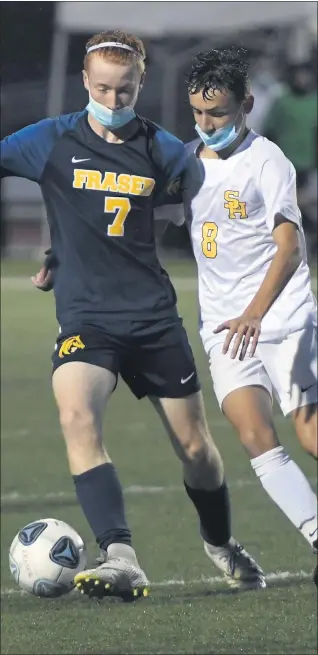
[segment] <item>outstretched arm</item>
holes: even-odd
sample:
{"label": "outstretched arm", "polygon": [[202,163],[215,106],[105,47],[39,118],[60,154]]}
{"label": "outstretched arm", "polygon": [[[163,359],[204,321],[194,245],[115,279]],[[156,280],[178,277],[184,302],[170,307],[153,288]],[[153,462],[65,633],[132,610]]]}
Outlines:
{"label": "outstretched arm", "polygon": [[251,302],[240,317],[226,321],[217,327],[216,333],[228,329],[223,348],[223,353],[227,353],[234,338],[230,357],[235,358],[240,351],[240,359],[244,358],[249,348],[250,357],[254,355],[260,334],[262,320],[272,305],[282,292],[298,268],[302,258],[299,229],[301,222],[300,212],[297,205],[296,184],[296,173],[289,161],[283,156],[276,161],[271,159],[265,162],[260,172],[258,186],[263,196],[266,209],[268,227],[273,236],[277,249],[261,285]]}
{"label": "outstretched arm", "polygon": [[[45,119],[35,124],[28,126],[17,132],[7,137],[1,141],[1,178],[9,176],[21,177],[40,183],[47,162],[51,151],[57,138],[64,128],[59,119]],[[52,288],[52,274],[50,271],[50,262],[49,251],[46,252],[47,257],[41,269],[32,279],[32,283],[38,288],[47,291]]]}
{"label": "outstretched arm", "polygon": [[1,142],[1,178],[9,176],[13,176],[22,177],[39,183],[40,181],[51,151],[57,138],[62,128],[58,120],[50,119],[44,119],[38,123],[28,126],[5,138]]}

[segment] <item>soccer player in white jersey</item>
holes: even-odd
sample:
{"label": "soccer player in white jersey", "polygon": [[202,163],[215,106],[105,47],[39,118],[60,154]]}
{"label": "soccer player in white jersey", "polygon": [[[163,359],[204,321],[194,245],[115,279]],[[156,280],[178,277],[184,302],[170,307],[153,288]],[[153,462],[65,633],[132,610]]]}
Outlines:
{"label": "soccer player in white jersey", "polygon": [[312,456],[317,457],[317,304],[312,292],[301,219],[296,197],[296,177],[294,167],[275,144],[248,129],[246,119],[253,107],[253,98],[249,92],[248,66],[238,51],[230,50],[213,50],[198,55],[188,78],[189,97],[199,138],[189,144],[187,168],[179,190],[191,236],[199,277],[200,333],[209,361],[215,392],[222,411],[237,431],[250,459],[252,467],[265,490],[316,551],[317,547],[317,499],[305,476],[280,443],[273,419],[272,398],[274,394],[283,413],[291,417],[301,444]]}

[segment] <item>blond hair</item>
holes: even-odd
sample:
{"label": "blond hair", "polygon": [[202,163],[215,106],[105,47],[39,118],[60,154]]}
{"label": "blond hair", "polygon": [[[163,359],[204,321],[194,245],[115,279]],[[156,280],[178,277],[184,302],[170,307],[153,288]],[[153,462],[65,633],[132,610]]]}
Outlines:
{"label": "blond hair", "polygon": [[[95,35],[89,39],[86,46],[86,54],[84,58],[84,70],[87,71],[90,59],[93,55],[97,55],[105,60],[115,62],[113,63],[127,64],[136,63],[142,74],[145,69],[145,65],[144,61],[146,57],[146,52],[143,42],[137,37],[129,33],[118,30],[109,30]],[[91,48],[100,44],[109,42],[128,46],[133,50],[121,49],[118,45],[114,46],[108,46],[95,49],[91,52],[87,52]]]}

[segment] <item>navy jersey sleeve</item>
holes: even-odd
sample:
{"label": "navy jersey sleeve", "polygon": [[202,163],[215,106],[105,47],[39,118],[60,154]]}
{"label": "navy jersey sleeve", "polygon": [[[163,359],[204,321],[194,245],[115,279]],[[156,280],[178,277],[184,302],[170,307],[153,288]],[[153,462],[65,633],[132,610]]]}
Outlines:
{"label": "navy jersey sleeve", "polygon": [[53,119],[45,119],[35,124],[28,126],[13,134],[7,137],[1,141],[1,177],[12,176],[22,177],[40,183],[42,175],[51,152],[57,140],[67,129],[71,129],[78,117],[78,114],[70,114]]}
{"label": "navy jersey sleeve", "polygon": [[167,131],[160,129],[155,133],[154,142],[154,153],[159,166],[165,176],[165,181],[167,185],[178,178],[184,169],[185,165],[186,155],[185,146],[182,141],[181,141]]}
{"label": "navy jersey sleeve", "polygon": [[154,148],[154,153],[156,160],[158,166],[163,173],[163,181],[160,190],[155,199],[155,206],[158,207],[167,204],[178,204],[182,202],[182,176],[185,169],[186,159],[186,153],[184,143],[178,139],[167,131],[160,129],[155,133]]}

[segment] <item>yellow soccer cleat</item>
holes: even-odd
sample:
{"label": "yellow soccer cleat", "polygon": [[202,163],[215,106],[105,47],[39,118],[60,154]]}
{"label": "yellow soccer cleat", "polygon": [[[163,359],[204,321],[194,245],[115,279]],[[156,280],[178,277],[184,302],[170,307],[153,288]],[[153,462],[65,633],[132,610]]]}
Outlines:
{"label": "yellow soccer cleat", "polygon": [[149,592],[149,583],[147,577],[140,567],[121,557],[117,558],[108,557],[107,561],[98,566],[94,569],[86,570],[76,575],[74,581],[76,587],[81,593],[89,596],[98,598],[109,597],[119,597],[126,601],[136,600],[143,597],[146,598]]}

